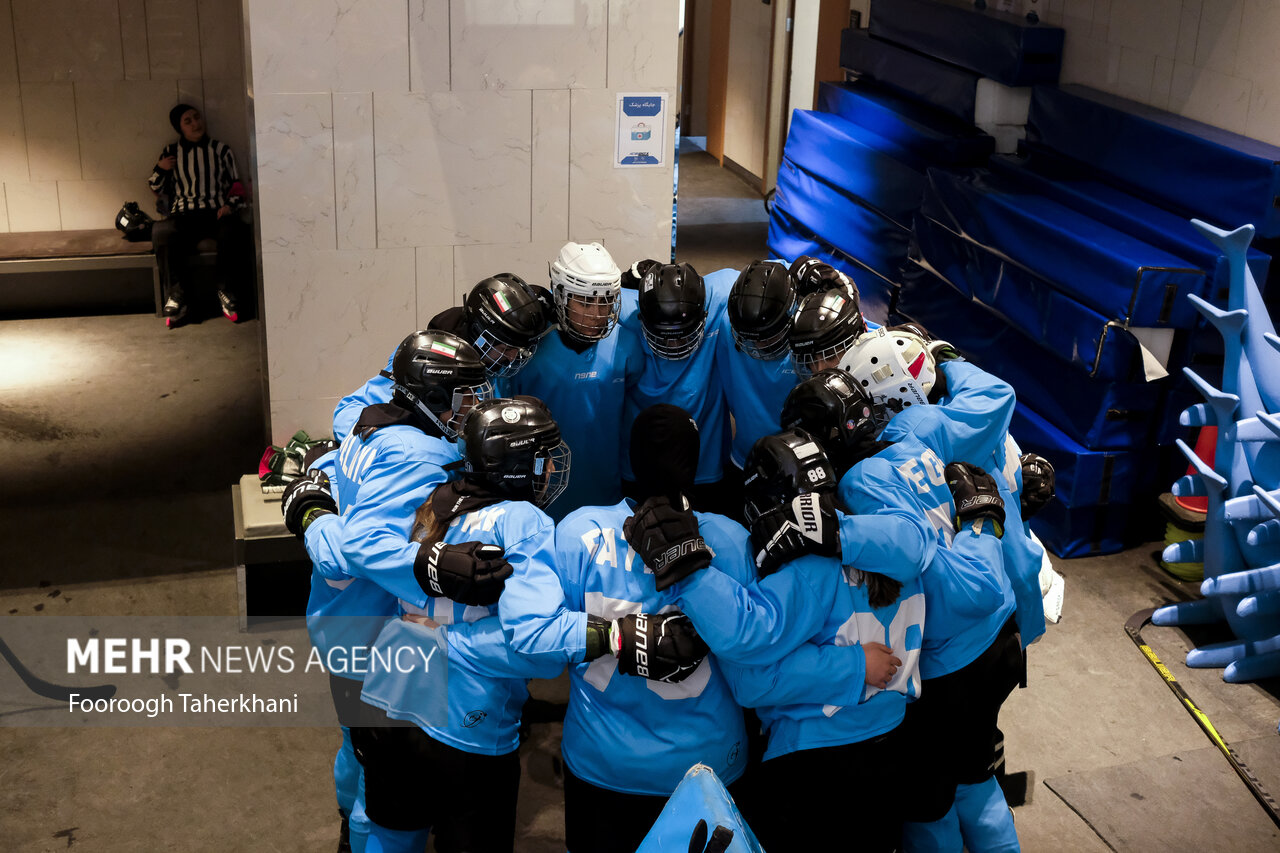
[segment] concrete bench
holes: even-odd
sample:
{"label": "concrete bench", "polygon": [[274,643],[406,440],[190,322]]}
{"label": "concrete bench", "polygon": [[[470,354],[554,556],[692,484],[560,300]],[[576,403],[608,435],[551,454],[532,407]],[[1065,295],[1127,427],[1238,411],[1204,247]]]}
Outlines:
{"label": "concrete bench", "polygon": [[0,234],[0,275],[20,273],[41,273],[139,269],[151,271],[156,316],[161,316],[164,297],[159,269],[150,242],[129,242],[115,229],[39,232],[21,232]]}

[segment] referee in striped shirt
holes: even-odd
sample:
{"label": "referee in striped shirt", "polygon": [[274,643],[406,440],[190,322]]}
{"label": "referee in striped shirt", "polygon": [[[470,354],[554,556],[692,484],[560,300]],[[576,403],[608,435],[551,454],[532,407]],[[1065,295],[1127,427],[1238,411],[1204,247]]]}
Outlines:
{"label": "referee in striped shirt", "polygon": [[234,155],[229,146],[208,136],[202,112],[189,104],[179,104],[170,111],[170,123],[181,136],[165,147],[147,183],[160,199],[159,208],[169,201],[168,218],[154,224],[153,245],[167,276],[168,292],[164,309],[166,325],[171,328],[179,324],[187,314],[189,303],[184,283],[190,284],[186,274],[186,262],[202,239],[216,238],[218,244],[216,298],[222,313],[233,322],[239,320],[234,290],[238,279],[249,275],[249,229],[235,212],[243,201],[244,189],[238,180]]}

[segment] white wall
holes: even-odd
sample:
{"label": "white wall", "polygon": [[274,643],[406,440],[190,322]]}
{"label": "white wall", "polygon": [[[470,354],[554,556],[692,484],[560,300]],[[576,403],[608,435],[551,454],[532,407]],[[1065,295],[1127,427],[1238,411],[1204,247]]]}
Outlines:
{"label": "white wall", "polygon": [[[247,0],[254,85],[268,373],[273,442],[281,443],[298,428],[327,435],[334,403],[380,368],[394,345],[487,275],[506,270],[545,284],[548,261],[566,240],[601,239],[621,264],[669,254],[673,173],[669,159],[663,168],[615,169],[612,165],[617,91],[676,91],[677,0],[331,0]],[[671,103],[666,139],[672,141],[677,103]]]}
{"label": "white wall", "polygon": [[[1066,37],[1062,81],[1081,83],[1274,144],[1280,144],[1280,3],[1275,0],[1040,0],[1036,4],[1044,21],[1065,27]],[[1031,6],[1029,0],[1020,0],[1024,8]]]}
{"label": "white wall", "polygon": [[247,139],[240,6],[235,0],[0,0],[0,232],[110,228],[123,201],[138,200],[146,211],[155,212],[146,181],[163,145],[177,137],[168,122],[168,111],[181,100],[203,108],[211,134],[233,146],[242,172],[247,172]]}

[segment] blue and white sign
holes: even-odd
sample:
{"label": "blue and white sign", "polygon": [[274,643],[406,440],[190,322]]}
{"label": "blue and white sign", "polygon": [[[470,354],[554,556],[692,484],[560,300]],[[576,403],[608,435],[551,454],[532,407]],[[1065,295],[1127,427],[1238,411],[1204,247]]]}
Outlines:
{"label": "blue and white sign", "polygon": [[619,93],[617,97],[617,128],[615,144],[615,167],[646,167],[661,166],[665,164],[667,153],[665,139],[666,116],[668,95],[664,92],[651,93]]}

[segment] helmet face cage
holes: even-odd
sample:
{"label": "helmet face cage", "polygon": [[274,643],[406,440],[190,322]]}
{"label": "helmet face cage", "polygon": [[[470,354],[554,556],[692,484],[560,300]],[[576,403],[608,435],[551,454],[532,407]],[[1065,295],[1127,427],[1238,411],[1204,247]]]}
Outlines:
{"label": "helmet face cage", "polygon": [[[608,336],[616,325],[620,311],[620,287],[598,288],[602,293],[587,295],[558,283],[553,285],[553,290],[557,319],[560,329],[571,337],[584,341],[598,341]],[[584,328],[582,321],[575,322],[570,316],[573,305],[580,314],[589,320],[604,317],[604,322],[599,329]]]}
{"label": "helmet face cage", "polygon": [[880,329],[861,336],[840,361],[842,366],[873,400],[872,413],[878,431],[883,428],[897,413],[912,405],[926,405],[936,376],[936,366],[922,338],[912,333]]}
{"label": "helmet face cage", "polygon": [[803,319],[801,323],[802,328],[798,333],[793,320],[791,343],[793,362],[800,377],[806,378],[823,369],[838,366],[841,358],[858,337],[866,331],[866,322],[858,308],[859,301],[856,288],[834,288],[819,294],[811,294],[805,298],[798,311],[797,320]]}
{"label": "helmet face cage", "polygon": [[735,342],[740,349],[754,359],[766,361],[772,361],[786,355],[790,346],[789,340],[790,324],[789,319],[779,330],[764,338],[757,338],[731,328]]}
{"label": "helmet face cage", "polygon": [[822,349],[799,352],[793,351],[793,362],[799,376],[806,378],[810,377],[821,370],[839,364],[842,357],[859,335],[861,330],[856,328],[851,328],[850,332],[836,343]]}
{"label": "helmet face cage", "polygon": [[452,416],[444,426],[446,432],[450,438],[454,438],[461,433],[466,418],[474,407],[484,400],[494,398],[494,389],[490,382],[486,381],[479,385],[458,386],[453,391],[451,407]]}
{"label": "helmet face cage", "polygon": [[571,464],[571,452],[569,446],[563,440],[551,447],[537,450],[534,455],[533,466],[533,503],[539,507],[545,507],[550,504],[564,491],[568,484]]}
{"label": "helmet face cage", "polygon": [[508,377],[516,375],[535,353],[537,346],[536,340],[525,346],[517,346],[504,343],[488,332],[481,332],[473,343],[480,356],[485,368],[485,373],[489,378]]}
{"label": "helmet face cage", "polygon": [[705,316],[698,323],[695,329],[669,337],[660,334],[660,330],[652,330],[642,320],[641,324],[644,337],[653,351],[658,357],[669,360],[679,360],[687,357],[697,350],[703,339],[705,331]]}

